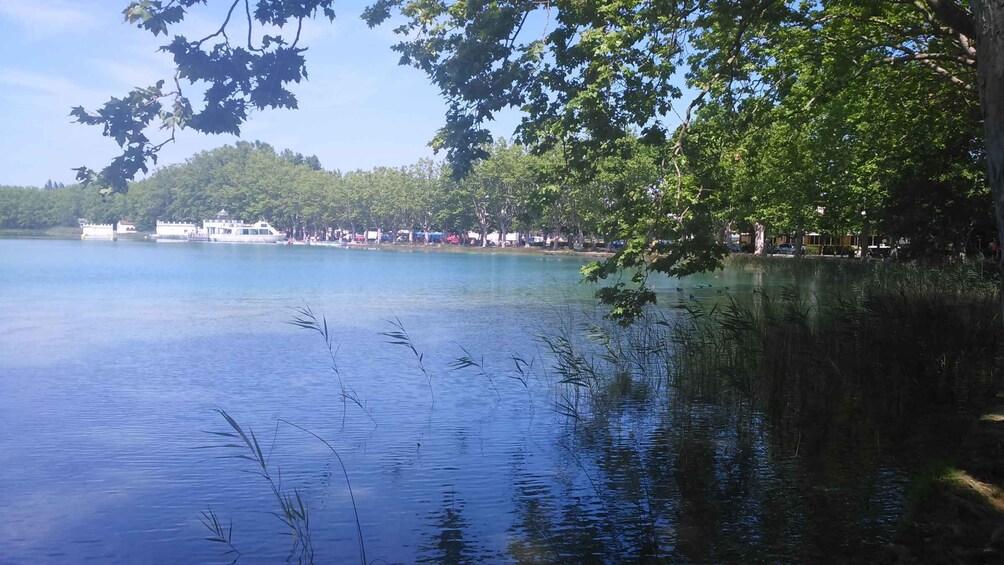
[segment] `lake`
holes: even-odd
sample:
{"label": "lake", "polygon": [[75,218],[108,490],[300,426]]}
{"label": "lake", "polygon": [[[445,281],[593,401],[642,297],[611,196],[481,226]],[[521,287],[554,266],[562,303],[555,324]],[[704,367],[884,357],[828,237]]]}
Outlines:
{"label": "lake", "polygon": [[[657,363],[651,380],[621,379],[617,399],[584,416],[576,411],[590,402],[574,386],[559,384],[563,374],[547,341],[582,334],[583,322],[602,326],[590,286],[579,283],[580,259],[540,254],[446,253],[284,246],[75,241],[0,240],[0,563],[77,562],[132,563],[231,562],[199,518],[209,508],[229,528],[242,563],[273,563],[288,558],[291,545],[274,493],[241,448],[222,447],[231,428],[215,409],[224,410],[260,441],[270,475],[283,493],[298,493],[309,509],[310,545],[317,562],[344,563],[361,559],[353,497],[367,560],[381,563],[706,561],[789,561],[869,554],[888,540],[901,509],[906,476],[896,463],[868,447],[835,444],[824,459],[808,460],[774,448],[767,427],[755,418],[741,423],[725,406],[692,403],[680,408]],[[718,300],[764,282],[755,272],[726,272],[656,285],[664,299]],[[326,318],[337,373],[322,336],[289,323],[303,306]],[[292,422],[325,439],[340,455],[346,473],[324,442],[280,420]],[[396,342],[394,320],[399,321],[415,350]],[[588,363],[598,351],[576,345]]]}

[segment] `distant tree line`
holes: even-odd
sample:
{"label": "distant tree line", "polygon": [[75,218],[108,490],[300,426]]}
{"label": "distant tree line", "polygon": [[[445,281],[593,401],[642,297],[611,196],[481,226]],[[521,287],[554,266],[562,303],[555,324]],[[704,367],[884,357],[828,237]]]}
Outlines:
{"label": "distant tree line", "polygon": [[[232,216],[252,221],[264,218],[293,237],[324,237],[333,232],[398,231],[476,233],[484,246],[491,231],[529,243],[531,234],[542,235],[553,244],[560,238],[578,248],[592,241],[625,239],[628,246],[671,240],[676,220],[672,210],[651,214],[653,196],[672,188],[677,174],[666,152],[628,138],[616,155],[598,160],[586,168],[559,147],[537,156],[521,145],[499,141],[489,148],[491,157],[475,164],[469,174],[459,181],[445,164],[427,159],[399,168],[384,167],[349,172],[325,171],[317,157],[277,150],[261,142],[242,142],[199,153],[183,163],[160,169],[148,178],[131,184],[128,192],[104,195],[78,185],[65,187],[49,181],[44,188],[0,187],[0,228],[34,229],[77,225],[78,217],[101,223],[132,219],[141,231],[153,231],[157,220],[201,222],[224,207]],[[812,232],[836,235],[868,233],[909,238],[931,252],[962,249],[978,230],[986,230],[984,245],[989,244],[994,225],[976,136],[950,128],[933,128],[929,144],[905,143],[895,155],[881,137],[906,136],[888,127],[849,136],[839,127],[834,133],[821,126],[795,128],[764,115],[737,124],[729,112],[716,113],[710,104],[692,126],[693,143],[685,153],[690,164],[684,182],[702,185],[707,194],[691,213],[705,214],[704,231],[687,234],[686,241],[703,245],[725,244],[729,232],[793,235]],[[855,140],[845,162],[815,158],[813,151],[833,154],[850,139]],[[857,183],[847,178],[848,171],[870,172]],[[812,169],[809,162],[826,162],[826,169]],[[881,152],[864,140],[887,145]]]}
{"label": "distant tree line", "polygon": [[554,181],[556,171],[562,169],[557,155],[533,156],[523,147],[500,141],[492,148],[493,157],[480,163],[468,177],[457,182],[443,164],[428,159],[400,168],[383,167],[349,172],[325,171],[316,157],[276,150],[262,142],[241,142],[200,153],[182,163],[158,170],[148,178],[131,184],[128,192],[105,195],[76,185],[61,187],[49,183],[43,188],[0,186],[0,228],[34,229],[76,225],[80,217],[100,224],[132,219],[141,231],[154,231],[157,220],[200,222],[224,208],[233,216],[252,221],[263,218],[294,237],[323,236],[335,230],[357,234],[367,230],[478,233],[483,245],[489,232],[509,234],[547,233],[553,241],[559,234],[580,245],[587,239],[601,238],[604,203],[590,187]]}

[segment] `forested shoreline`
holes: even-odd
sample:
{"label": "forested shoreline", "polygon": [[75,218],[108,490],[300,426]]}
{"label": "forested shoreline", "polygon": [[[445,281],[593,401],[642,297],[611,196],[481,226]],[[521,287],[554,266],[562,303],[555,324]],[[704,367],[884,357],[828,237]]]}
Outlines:
{"label": "forested shoreline", "polygon": [[[576,175],[568,163],[574,157],[555,150],[536,156],[523,146],[500,141],[491,146],[491,157],[476,164],[468,175],[458,181],[447,164],[427,159],[405,166],[345,172],[325,170],[316,156],[306,156],[259,142],[240,142],[200,153],[181,163],[159,169],[145,179],[131,183],[129,192],[104,194],[92,188],[48,182],[43,188],[0,186],[0,230],[41,230],[60,226],[76,227],[80,218],[103,224],[131,219],[140,231],[154,232],[157,220],[199,222],[224,208],[233,216],[250,221],[266,219],[293,238],[325,238],[336,232],[361,233],[371,230],[481,234],[475,242],[486,245],[488,233],[526,243],[534,235],[553,244],[560,240],[580,249],[588,242],[611,243],[645,229],[645,241],[667,241],[673,234],[664,221],[643,221],[619,200],[632,193],[644,203],[672,172],[662,153],[634,140],[620,155],[602,160],[589,175]],[[982,173],[981,155],[955,133],[941,143],[958,143],[949,154],[918,145],[903,148],[901,156],[918,164],[915,170],[886,171],[886,182],[870,184],[871,194],[858,198],[831,198],[820,179],[800,185],[787,175],[787,164],[767,149],[770,144],[791,142],[779,125],[768,136],[742,140],[733,159],[764,159],[754,170],[723,155],[694,155],[695,174],[714,189],[700,212],[707,215],[704,237],[727,243],[729,233],[797,237],[808,232],[835,235],[881,234],[892,240],[903,238],[913,241],[915,250],[930,253],[973,251],[976,244],[989,245],[994,224]],[[697,140],[728,128],[713,115],[695,124],[692,134]]]}
{"label": "forested shoreline", "polygon": [[157,220],[198,222],[224,208],[234,216],[251,221],[264,218],[293,237],[322,236],[335,230],[357,234],[372,229],[390,233],[400,229],[461,233],[480,232],[564,234],[581,240],[600,237],[602,205],[584,190],[560,191],[547,184],[542,174],[547,158],[532,156],[523,147],[499,143],[493,148],[495,154],[462,182],[453,179],[448,168],[430,159],[397,168],[384,167],[346,172],[324,170],[317,158],[287,151],[279,152],[262,142],[241,142],[200,153],[181,164],[161,168],[148,178],[131,184],[129,192],[104,195],[82,186],[0,187],[0,229],[41,229],[57,226],[76,226],[79,218],[105,224],[125,219],[134,221],[140,231],[154,231]]}

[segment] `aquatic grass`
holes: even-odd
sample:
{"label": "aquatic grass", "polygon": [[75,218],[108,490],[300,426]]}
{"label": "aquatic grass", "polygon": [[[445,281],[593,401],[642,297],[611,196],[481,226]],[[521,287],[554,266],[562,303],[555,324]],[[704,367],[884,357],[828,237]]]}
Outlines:
{"label": "aquatic grass", "polygon": [[618,399],[637,396],[642,402],[652,390],[662,390],[677,407],[697,402],[729,407],[737,414],[763,415],[795,450],[820,447],[826,435],[846,427],[869,427],[876,446],[888,435],[896,437],[909,432],[912,420],[932,409],[969,410],[988,398],[1002,385],[997,352],[1002,344],[995,274],[979,260],[952,260],[936,264],[743,258],[738,268],[761,269],[763,285],[748,294],[728,293],[725,302],[686,301],[648,310],[644,319],[628,329],[589,319],[579,324],[571,315],[557,323],[558,330],[538,335],[549,368],[557,374],[551,385],[569,387],[556,392],[555,411],[578,422],[590,414],[599,418]]}
{"label": "aquatic grass", "polygon": [[343,460],[340,455],[328,441],[312,431],[297,424],[280,418],[277,421],[293,427],[313,437],[325,445],[333,454],[340,465],[350,499],[356,525],[358,546],[359,547],[360,561],[363,565],[367,564],[364,539],[357,507],[348,472]]}
{"label": "aquatic grass", "polygon": [[335,375],[337,380],[343,402],[350,401],[368,416],[375,426],[379,425],[371,413],[365,407],[355,391],[344,384],[336,358],[339,347],[333,344],[333,335],[329,332],[326,317],[322,314],[320,319],[313,313],[309,306],[294,307],[295,316],[287,323],[306,330],[318,333],[324,341],[329,358],[329,367]]}
{"label": "aquatic grass", "polygon": [[486,371],[484,367],[484,356],[482,355],[479,359],[475,359],[473,355],[464,346],[459,346],[464,353],[464,356],[457,358],[450,364],[450,368],[455,371],[473,367],[477,369],[480,375],[484,377],[489,383],[496,394],[499,400],[501,400],[501,395],[492,378]]}
{"label": "aquatic grass", "polygon": [[[213,448],[236,450],[234,454],[221,457],[251,461],[254,470],[247,471],[264,479],[277,503],[279,510],[270,512],[286,526],[286,534],[291,537],[291,546],[286,562],[295,560],[299,563],[313,563],[315,559],[310,526],[310,516],[308,508],[298,488],[294,487],[291,491],[282,487],[281,469],[270,464],[271,453],[266,454],[253,430],[243,428],[231,415],[219,407],[215,411],[223,417],[230,429],[226,431],[206,431],[205,433],[222,438],[224,442],[201,447],[206,449]],[[308,434],[324,444],[332,453],[340,465],[349,495],[356,525],[360,564],[367,565],[364,540],[357,507],[346,466],[340,455],[329,442],[310,430],[280,417],[277,421],[276,431],[280,423],[289,426]],[[235,562],[241,556],[232,543],[232,524],[225,530],[212,509],[203,512],[201,521],[215,535],[207,540],[217,543],[225,544],[228,548],[224,555],[236,552]]]}
{"label": "aquatic grass", "polygon": [[514,367],[514,372],[510,377],[521,383],[525,389],[529,390],[529,378],[533,372],[533,367],[536,357],[532,357],[529,362],[522,357],[515,353],[511,353],[509,358],[513,361]]}
{"label": "aquatic grass", "polygon": [[220,555],[225,557],[230,556],[234,556],[229,565],[234,565],[240,559],[241,554],[232,542],[232,533],[233,525],[232,521],[225,527],[211,508],[208,508],[200,514],[200,521],[213,535],[204,539],[208,541],[224,545],[225,549]]}
{"label": "aquatic grass", "polygon": [[387,343],[406,347],[413,355],[416,359],[420,370],[425,377],[429,385],[432,408],[435,404],[435,397],[432,384],[431,376],[424,363],[424,354],[419,352],[416,348],[413,341],[405,329],[403,323],[396,315],[393,321],[388,320],[388,323],[395,327],[394,331],[382,332],[379,334],[389,338]]}
{"label": "aquatic grass", "polygon": [[[261,447],[256,435],[250,427],[246,432],[225,410],[216,409],[230,427],[230,431],[221,432],[207,431],[206,433],[223,438],[227,443],[205,446],[207,448],[237,449],[237,453],[223,457],[242,459],[252,462],[254,470],[250,472],[264,479],[278,504],[279,512],[270,512],[279,519],[287,527],[287,534],[291,536],[291,545],[287,560],[295,559],[300,563],[313,563],[314,557],[308,510],[301,497],[298,489],[294,488],[292,493],[282,488],[281,479],[281,471],[277,469],[273,470]],[[218,525],[211,521],[211,525]]]}
{"label": "aquatic grass", "polygon": [[651,398],[650,391],[661,390],[668,373],[668,350],[667,327],[660,318],[652,318],[660,322],[654,324],[638,323],[628,328],[601,319],[600,313],[584,312],[581,317],[563,311],[563,318],[548,332],[538,332],[535,341],[540,351],[541,368],[555,372],[553,378],[544,375],[554,395],[552,407],[555,412],[575,422],[601,418],[603,413],[625,406],[622,401],[629,401],[630,405],[640,408]]}
{"label": "aquatic grass", "polygon": [[594,383],[602,378],[594,361],[578,348],[569,335],[563,334],[552,336],[545,334],[539,334],[538,338],[542,343],[546,344],[554,358],[553,368],[561,377],[558,384],[567,384],[586,389],[591,389]]}
{"label": "aquatic grass", "polygon": [[[798,449],[807,433],[818,442],[844,418],[862,418],[874,425],[877,443],[881,429],[895,433],[908,432],[911,418],[933,408],[969,409],[988,399],[1002,385],[996,354],[1001,342],[995,281],[979,270],[979,262],[951,261],[939,267],[909,264],[859,262],[849,267],[826,261],[772,261],[775,273],[801,272],[807,262],[817,277],[836,283],[830,291],[806,294],[795,282],[771,289],[759,288],[751,295],[733,295],[724,306],[687,305],[674,327],[673,380],[686,397],[712,400],[766,413],[779,430],[785,430]],[[781,271],[777,264],[788,264],[790,271]]]}

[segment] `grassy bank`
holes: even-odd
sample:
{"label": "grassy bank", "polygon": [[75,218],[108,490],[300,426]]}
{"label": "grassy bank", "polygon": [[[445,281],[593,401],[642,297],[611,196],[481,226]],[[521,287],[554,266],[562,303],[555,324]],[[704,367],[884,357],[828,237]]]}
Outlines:
{"label": "grassy bank", "polygon": [[0,238],[19,238],[42,239],[79,239],[81,234],[81,229],[78,227],[55,226],[55,227],[36,229],[0,229]]}

